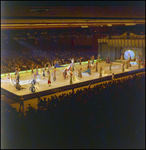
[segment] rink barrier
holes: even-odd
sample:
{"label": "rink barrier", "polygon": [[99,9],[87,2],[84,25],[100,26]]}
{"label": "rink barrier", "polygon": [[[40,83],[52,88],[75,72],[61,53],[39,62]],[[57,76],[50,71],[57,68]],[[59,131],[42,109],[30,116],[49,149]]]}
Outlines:
{"label": "rink barrier", "polygon": [[[108,75],[110,76],[106,76],[101,78],[85,81],[80,83],[76,83],[71,85],[64,86],[52,89],[40,92],[33,93],[29,94],[23,96],[24,100],[32,99],[33,98],[37,98],[39,93],[40,98],[42,96],[53,94],[58,92],[62,92],[64,91],[73,89],[89,85],[89,84],[93,84],[98,83],[105,81],[112,80],[112,75]],[[140,68],[142,69],[139,69],[131,71],[121,73],[117,74],[114,75],[114,79],[125,76],[131,75],[135,73],[137,73],[144,72],[145,70],[145,68]],[[1,91],[2,95],[6,95],[5,96],[18,102],[19,101],[21,96],[19,96],[8,91],[2,88],[1,87]]]}

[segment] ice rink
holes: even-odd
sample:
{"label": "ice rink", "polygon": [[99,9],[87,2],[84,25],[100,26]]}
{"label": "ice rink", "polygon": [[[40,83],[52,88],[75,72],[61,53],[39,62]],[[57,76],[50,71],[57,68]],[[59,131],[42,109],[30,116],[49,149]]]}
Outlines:
{"label": "ice rink", "polygon": [[[112,75],[112,73],[117,74],[122,72],[122,63],[117,61],[118,62],[112,62],[112,71],[110,74],[109,65],[111,64],[104,62],[106,61],[102,61],[98,63],[98,72],[96,72],[95,61],[94,63],[91,70],[91,75],[90,75],[87,73],[82,73],[82,78],[79,78],[78,75],[78,69],[82,68],[82,70],[83,72],[87,70],[87,62],[82,63],[82,65],[77,64],[75,63],[74,71],[73,73],[74,75],[73,84],[76,83],[83,82],[85,81],[99,78],[99,70],[101,66],[103,70],[102,74],[103,78],[105,76]],[[51,89],[56,88],[63,86],[70,85],[70,78],[68,75],[68,79],[64,79],[63,74],[64,69],[68,68],[71,65],[69,64],[63,67],[57,68],[56,69],[56,81],[53,81],[53,76],[54,68],[50,68],[51,78],[51,86],[48,85],[48,77],[47,72],[46,70],[45,75],[47,76],[43,77],[43,73],[41,69],[39,69],[40,79],[37,78],[36,81],[37,81],[36,88],[36,92],[38,92]],[[16,78],[13,72],[12,76],[12,80],[10,83],[10,79],[8,79],[7,75],[1,75],[1,87],[6,90],[15,94],[19,96],[29,94],[31,94],[30,88],[32,79],[34,78],[34,74],[31,74],[31,72],[26,72],[25,70],[25,73],[20,73],[20,77],[19,82],[22,87],[27,89],[18,90],[17,91],[14,85],[16,82]],[[139,69],[138,68],[138,64],[135,62],[130,62],[132,66],[127,69],[125,69],[125,72],[135,70]],[[35,72],[36,72],[35,68],[34,71]],[[49,67],[45,68],[48,69],[48,68]],[[142,65],[141,68],[143,67]],[[69,75],[69,70],[68,73]]]}

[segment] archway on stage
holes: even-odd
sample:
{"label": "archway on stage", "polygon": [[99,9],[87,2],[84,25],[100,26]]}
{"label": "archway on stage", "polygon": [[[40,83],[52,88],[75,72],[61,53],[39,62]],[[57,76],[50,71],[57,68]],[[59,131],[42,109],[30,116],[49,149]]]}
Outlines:
{"label": "archway on stage", "polygon": [[132,50],[126,50],[124,54],[125,61],[126,59],[127,61],[130,56],[132,61],[134,58],[135,60],[135,52]]}

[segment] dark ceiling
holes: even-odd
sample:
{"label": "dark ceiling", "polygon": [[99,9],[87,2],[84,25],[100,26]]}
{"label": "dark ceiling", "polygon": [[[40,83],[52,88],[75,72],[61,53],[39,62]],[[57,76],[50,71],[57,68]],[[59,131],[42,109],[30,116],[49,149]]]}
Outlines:
{"label": "dark ceiling", "polygon": [[125,2],[119,1],[93,1],[86,1],[82,2],[82,1],[77,2],[73,1],[66,1],[68,2],[62,1],[35,1],[16,1],[18,2],[12,1],[2,1],[1,18],[1,29],[27,29],[32,28],[36,29],[36,28],[40,29],[55,28],[79,28],[95,27],[108,26],[106,27],[113,26],[117,26],[126,25],[126,26],[142,24],[145,25],[145,1],[123,1]]}

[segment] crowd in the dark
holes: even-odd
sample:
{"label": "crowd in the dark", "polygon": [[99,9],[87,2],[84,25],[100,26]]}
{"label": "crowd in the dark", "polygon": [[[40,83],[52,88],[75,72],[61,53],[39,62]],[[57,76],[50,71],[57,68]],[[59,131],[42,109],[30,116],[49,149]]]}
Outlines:
{"label": "crowd in the dark", "polygon": [[74,90],[68,94],[63,94],[58,97],[54,96],[50,100],[42,99],[38,96],[38,103],[39,109],[37,110],[34,109],[29,105],[26,117],[22,113],[18,112],[8,104],[2,103],[2,119],[1,117],[2,124],[1,128],[2,138],[2,142],[3,148],[42,148],[46,149],[61,148],[87,148],[91,149],[93,148],[102,149],[106,148],[117,149],[139,149],[144,148],[145,132],[145,73],[141,73],[143,74],[135,75],[133,73],[132,77],[126,78],[119,80],[113,80],[107,83],[97,85],[92,88],[90,87],[80,90],[78,90],[75,94]]}
{"label": "crowd in the dark", "polygon": [[3,30],[2,33],[2,45],[1,50],[2,48],[1,55],[2,53],[1,62],[1,73],[6,73],[13,72],[16,70],[14,69],[17,65],[23,72],[23,70],[27,70],[31,68],[32,63],[33,63],[40,68],[44,67],[44,63],[49,62],[52,66],[54,60],[59,60],[57,61],[61,64],[70,63],[70,58],[73,57],[75,58],[75,62],[79,61],[79,58],[83,57],[82,61],[85,61],[89,59],[93,54],[97,59],[97,53],[92,51],[92,45],[91,47],[86,49],[84,46],[84,48],[76,49],[74,44],[71,42],[67,44],[63,44],[58,42],[58,39],[64,37],[72,39],[76,37],[90,36],[98,35],[98,38],[102,38],[107,36],[110,35],[120,35],[128,31],[136,34],[140,34],[144,29],[143,26],[138,26],[138,25],[135,27],[114,27],[113,29],[107,28],[77,28],[73,29],[69,28],[65,29],[59,29],[31,30]]}
{"label": "crowd in the dark", "polygon": [[79,49],[77,50],[73,49],[72,45],[63,44],[65,45],[63,45],[58,43],[54,41],[54,39],[47,40],[47,39],[40,40],[39,39],[37,44],[35,44],[35,40],[31,40],[31,39],[24,41],[25,40],[20,40],[20,44],[17,40],[11,39],[9,39],[7,44],[7,39],[3,41],[2,51],[1,66],[1,73],[6,73],[13,72],[15,71],[15,67],[19,67],[21,71],[31,69],[33,63],[35,68],[37,65],[39,69],[40,68],[44,67],[44,64],[46,64],[49,62],[52,67],[54,64],[54,59],[55,61],[56,59],[59,64],[59,65],[71,63],[71,58],[74,58],[75,62],[79,62],[79,60],[82,56],[82,61],[87,61],[92,55],[96,55],[94,56],[97,57],[95,52],[90,52],[93,50],[91,49]]}

